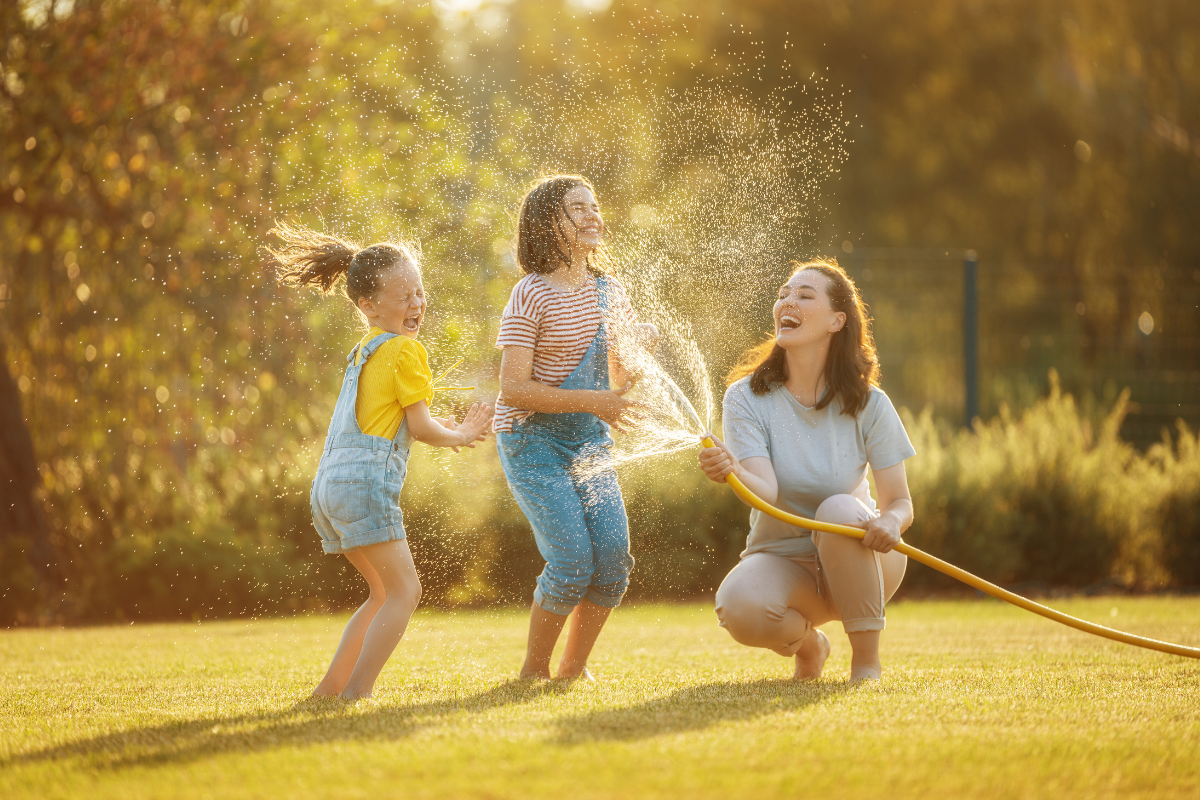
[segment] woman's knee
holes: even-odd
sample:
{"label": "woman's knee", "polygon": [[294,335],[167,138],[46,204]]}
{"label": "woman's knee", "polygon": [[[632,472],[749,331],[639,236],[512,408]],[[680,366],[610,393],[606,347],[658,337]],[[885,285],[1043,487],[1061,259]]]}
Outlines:
{"label": "woman's knee", "polygon": [[715,610],[721,627],[725,628],[737,642],[750,646],[768,646],[764,643],[772,639],[771,632],[779,624],[787,610],[786,606],[765,601],[761,598],[733,593],[722,593],[718,592]]}
{"label": "woman's knee", "polygon": [[818,521],[836,524],[858,525],[866,521],[870,515],[869,509],[856,497],[846,494],[832,495],[821,503],[816,512],[815,516]]}

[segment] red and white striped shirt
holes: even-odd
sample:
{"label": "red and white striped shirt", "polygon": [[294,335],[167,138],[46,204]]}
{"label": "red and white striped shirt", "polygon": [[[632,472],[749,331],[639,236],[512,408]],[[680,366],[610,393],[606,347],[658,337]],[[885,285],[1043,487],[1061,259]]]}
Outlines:
{"label": "red and white striped shirt", "polygon": [[[503,312],[496,346],[501,349],[512,345],[533,348],[532,379],[551,387],[559,387],[581,362],[596,334],[601,321],[596,280],[592,275],[576,290],[565,292],[554,289],[539,274],[528,274],[517,283]],[[608,288],[610,324],[634,324],[636,316],[623,287],[612,275],[606,277]],[[511,431],[514,422],[526,419],[532,411],[507,406],[497,400],[493,426],[493,431]]]}

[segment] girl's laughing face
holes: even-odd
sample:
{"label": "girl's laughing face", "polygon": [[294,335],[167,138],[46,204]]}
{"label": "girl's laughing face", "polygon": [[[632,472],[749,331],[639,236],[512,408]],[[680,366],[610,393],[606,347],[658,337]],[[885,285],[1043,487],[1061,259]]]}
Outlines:
{"label": "girl's laughing face", "polygon": [[605,228],[598,204],[591,190],[584,185],[577,185],[568,191],[563,200],[566,212],[567,219],[563,220],[562,230],[566,240],[567,252],[591,252],[600,245]]}
{"label": "girl's laughing face", "polygon": [[401,263],[379,274],[379,289],[372,298],[360,298],[358,305],[370,323],[388,332],[416,338],[427,307],[426,298],[419,270],[413,264]]}

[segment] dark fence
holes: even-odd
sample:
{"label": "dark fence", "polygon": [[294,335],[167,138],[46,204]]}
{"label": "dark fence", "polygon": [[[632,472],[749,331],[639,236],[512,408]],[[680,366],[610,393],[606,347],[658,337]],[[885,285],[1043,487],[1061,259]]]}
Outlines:
{"label": "dark fence", "polygon": [[[896,404],[918,410],[931,405],[939,416],[966,420],[971,399],[970,360],[972,326],[977,329],[977,414],[985,418],[997,414],[1002,404],[1021,409],[1047,391],[1050,370],[1057,370],[1063,390],[1074,393],[1085,406],[1093,400],[1105,406],[1127,387],[1131,390],[1131,410],[1122,427],[1122,437],[1142,447],[1158,440],[1180,418],[1194,429],[1200,425],[1200,336],[1195,335],[1200,314],[1200,269],[1171,271],[1192,278],[1172,285],[1143,277],[1080,278],[1073,270],[1059,265],[993,263],[982,253],[972,265],[973,252],[946,250],[858,249],[835,254],[858,284],[874,316],[885,389]],[[977,317],[971,325],[973,271]]]}

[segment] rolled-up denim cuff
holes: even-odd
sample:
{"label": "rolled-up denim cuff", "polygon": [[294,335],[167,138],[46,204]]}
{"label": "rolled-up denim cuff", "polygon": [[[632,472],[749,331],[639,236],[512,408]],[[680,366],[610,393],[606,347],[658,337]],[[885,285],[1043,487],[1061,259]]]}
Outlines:
{"label": "rolled-up denim cuff", "polygon": [[884,630],[886,625],[886,620],[882,618],[862,618],[858,619],[843,620],[843,628],[846,633],[852,633]]}
{"label": "rolled-up denim cuff", "polygon": [[598,590],[597,587],[590,587],[585,595],[585,599],[594,604],[600,607],[607,608],[616,608],[621,602],[625,592],[623,590],[615,596],[611,593],[603,590]]}
{"label": "rolled-up denim cuff", "polygon": [[571,613],[575,606],[549,598],[542,592],[540,587],[536,587],[534,593],[534,603],[544,610],[557,615],[563,616],[567,616]]}

